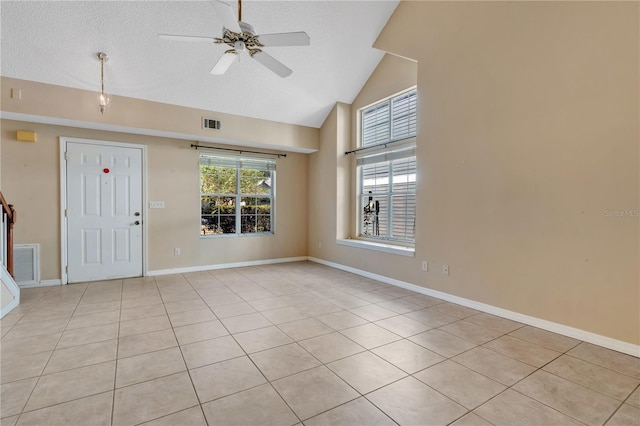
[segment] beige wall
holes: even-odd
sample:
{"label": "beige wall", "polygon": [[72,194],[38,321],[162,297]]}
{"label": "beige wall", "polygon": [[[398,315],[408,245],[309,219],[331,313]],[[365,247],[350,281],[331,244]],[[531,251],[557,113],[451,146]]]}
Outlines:
{"label": "beige wall", "polygon": [[[416,257],[409,258],[338,246],[319,250],[314,242],[318,236],[339,234],[332,222],[333,211],[327,207],[316,232],[310,232],[310,255],[626,342],[640,344],[640,227],[637,212],[640,207],[639,144],[639,3],[605,2],[401,2],[377,41],[376,48],[418,60],[419,128],[417,153],[419,170]],[[339,111],[334,111],[321,130],[321,152],[310,155],[311,189],[321,191],[323,203],[338,199],[341,189],[323,188],[313,181],[326,169],[336,166],[339,155]],[[382,78],[374,74],[359,97],[368,100],[388,91]],[[420,261],[429,260],[430,272],[421,272]],[[450,276],[439,274],[444,263],[450,266]],[[610,216],[612,211],[632,213],[621,217]],[[321,209],[313,198],[309,210]]]}
{"label": "beige wall", "polygon": [[[165,201],[165,209],[148,209],[146,217],[148,244],[148,271],[292,257],[306,256],[307,236],[307,155],[288,153],[286,158],[279,159],[277,165],[276,212],[276,235],[236,238],[199,238],[199,181],[198,152],[190,147],[189,141],[12,121],[2,119],[2,162],[0,167],[3,193],[8,200],[15,205],[18,213],[18,221],[15,226],[15,243],[41,243],[41,276],[43,280],[60,279],[60,229],[59,137],[63,136],[147,145],[147,200]],[[38,143],[19,142],[15,139],[17,129],[37,131]],[[175,246],[181,248],[181,256],[173,256]]]}

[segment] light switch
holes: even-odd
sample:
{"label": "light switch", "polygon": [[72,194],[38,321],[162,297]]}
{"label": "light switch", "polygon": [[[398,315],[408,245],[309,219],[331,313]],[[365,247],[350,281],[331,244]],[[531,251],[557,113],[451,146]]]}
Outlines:
{"label": "light switch", "polygon": [[157,209],[164,208],[164,201],[150,201],[149,204],[149,208],[155,208]]}

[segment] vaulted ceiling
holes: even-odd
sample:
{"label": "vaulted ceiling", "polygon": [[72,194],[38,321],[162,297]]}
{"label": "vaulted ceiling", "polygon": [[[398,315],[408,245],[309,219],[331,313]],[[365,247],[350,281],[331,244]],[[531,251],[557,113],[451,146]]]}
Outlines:
{"label": "vaulted ceiling", "polygon": [[[1,1],[1,52],[0,73],[4,76],[76,88],[100,91],[100,64],[95,55],[102,50],[110,56],[105,66],[105,89],[110,94],[319,128],[336,102],[351,103],[384,54],[371,47],[399,1],[277,1],[263,0],[242,2],[242,19],[253,26],[258,34],[297,31],[306,31],[312,43],[307,47],[271,47],[264,50],[295,71],[288,78],[281,78],[247,56],[243,56],[222,76],[211,75],[210,71],[225,50],[223,45],[162,40],[157,37],[161,33],[215,37],[221,36],[222,24],[215,12],[211,0],[200,1]],[[235,11],[238,3],[230,1]]]}

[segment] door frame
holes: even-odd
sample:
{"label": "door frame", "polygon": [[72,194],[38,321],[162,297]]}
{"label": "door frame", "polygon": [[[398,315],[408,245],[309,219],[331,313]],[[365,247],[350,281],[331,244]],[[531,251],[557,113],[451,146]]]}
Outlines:
{"label": "door frame", "polygon": [[67,254],[68,242],[67,238],[68,232],[66,212],[67,200],[67,164],[65,158],[68,143],[75,143],[89,145],[97,145],[113,147],[141,149],[141,172],[142,176],[141,189],[141,201],[143,214],[142,227],[143,238],[142,239],[142,276],[147,276],[147,234],[147,204],[146,200],[147,188],[147,146],[140,144],[134,144],[101,140],[67,137],[59,136],[60,158],[60,228],[61,254],[60,258],[61,262],[61,284],[65,286],[68,282],[67,268],[68,264]]}

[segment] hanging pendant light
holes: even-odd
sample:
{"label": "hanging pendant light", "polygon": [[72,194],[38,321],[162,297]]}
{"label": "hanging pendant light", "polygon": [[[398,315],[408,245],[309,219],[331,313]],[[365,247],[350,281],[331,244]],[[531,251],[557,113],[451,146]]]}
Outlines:
{"label": "hanging pendant light", "polygon": [[110,100],[108,95],[105,93],[104,86],[104,64],[108,59],[108,55],[103,52],[98,52],[97,57],[100,61],[100,71],[101,69],[100,77],[101,89],[99,97],[99,109],[101,114],[104,114],[105,110],[108,105]]}

